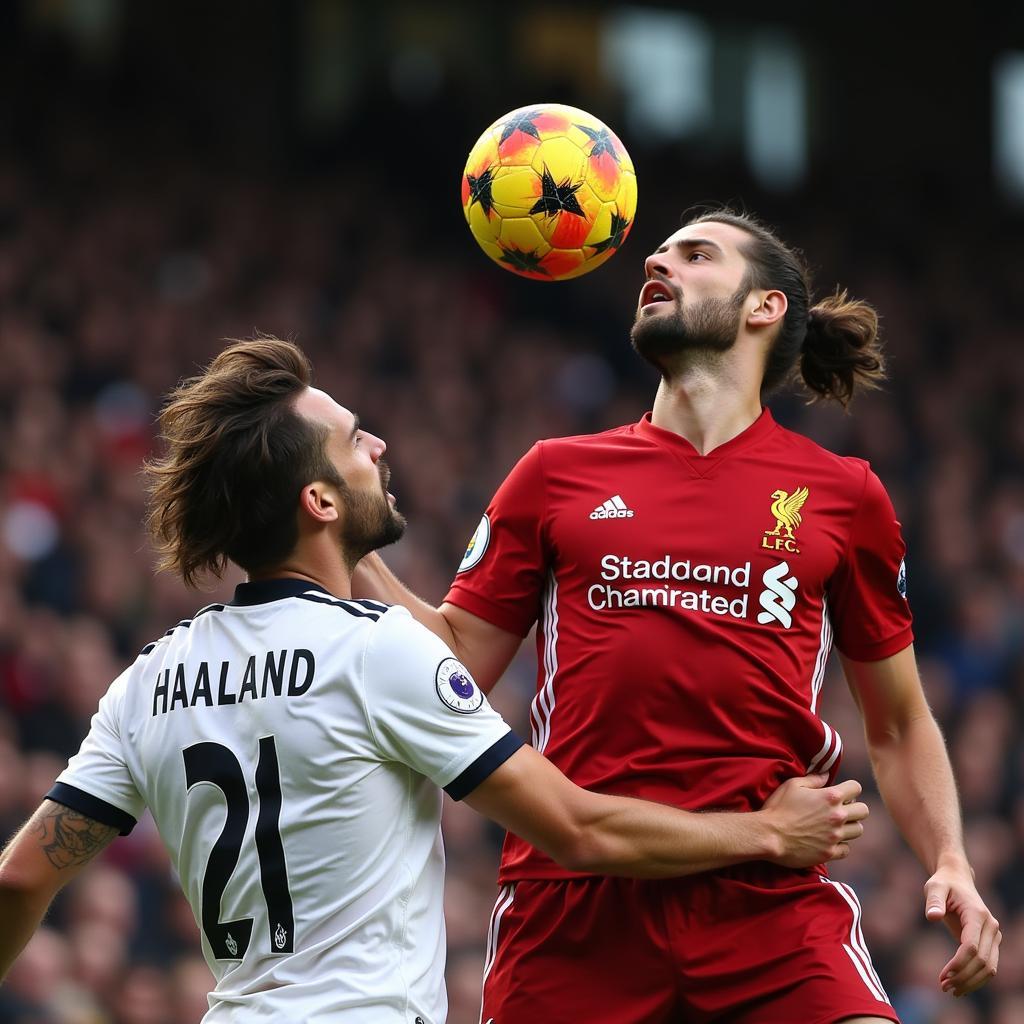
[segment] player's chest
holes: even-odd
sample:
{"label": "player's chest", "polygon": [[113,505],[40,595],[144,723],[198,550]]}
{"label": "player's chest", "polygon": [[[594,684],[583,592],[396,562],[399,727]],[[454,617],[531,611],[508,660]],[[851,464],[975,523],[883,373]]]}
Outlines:
{"label": "player's chest", "polygon": [[765,574],[799,578],[803,589],[820,592],[837,566],[846,544],[850,510],[848,501],[834,495],[824,483],[812,475],[783,465],[762,468],[722,467],[708,478],[679,473],[668,461],[642,467],[598,468],[581,472],[570,486],[554,488],[546,524],[547,540],[556,566],[584,581],[620,584],[625,581],[677,584],[709,584],[721,594],[764,580]]}

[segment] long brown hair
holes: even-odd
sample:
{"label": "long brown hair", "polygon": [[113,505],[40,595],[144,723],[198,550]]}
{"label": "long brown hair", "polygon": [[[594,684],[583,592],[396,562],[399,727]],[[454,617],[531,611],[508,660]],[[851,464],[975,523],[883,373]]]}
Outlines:
{"label": "long brown hair", "polygon": [[328,431],[294,412],[293,401],[312,381],[311,365],[305,355],[295,344],[266,335],[249,340],[234,340],[201,374],[186,380],[171,392],[158,420],[166,448],[163,455],[147,461],[148,523],[160,556],[159,569],[177,572],[190,587],[207,571],[220,578],[229,559],[249,572],[277,565],[294,549],[298,537],[297,498],[305,485],[317,479],[345,486],[323,450]]}
{"label": "long brown hair", "polygon": [[711,221],[728,224],[743,230],[751,240],[741,251],[749,267],[743,288],[776,289],[787,294],[788,309],[774,343],[768,355],[761,390],[766,396],[797,375],[814,400],[834,399],[846,408],[857,391],[879,387],[884,375],[884,363],[879,336],[879,315],[868,302],[850,298],[844,289],[812,305],[810,272],[799,254],[785,245],[770,229],[750,215],[726,208],[704,212],[685,220],[689,224]]}

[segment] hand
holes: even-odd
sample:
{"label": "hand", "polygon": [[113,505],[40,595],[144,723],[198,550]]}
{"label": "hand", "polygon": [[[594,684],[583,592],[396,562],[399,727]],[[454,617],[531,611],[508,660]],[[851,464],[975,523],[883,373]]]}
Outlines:
{"label": "hand", "polygon": [[940,972],[939,980],[942,991],[951,991],[957,998],[979,989],[996,973],[1002,936],[998,922],[987,908],[976,889],[971,869],[965,861],[957,866],[941,866],[925,883],[926,908],[925,915],[929,921],[943,920],[952,935],[960,944],[955,954]]}
{"label": "hand", "polygon": [[828,775],[820,774],[788,779],[766,800],[761,813],[767,814],[779,841],[779,853],[769,859],[774,863],[793,868],[810,867],[826,861],[845,858],[849,854],[850,843],[863,834],[864,829],[861,823],[869,814],[867,804],[855,802],[861,791],[861,785],[853,779],[825,789]]}

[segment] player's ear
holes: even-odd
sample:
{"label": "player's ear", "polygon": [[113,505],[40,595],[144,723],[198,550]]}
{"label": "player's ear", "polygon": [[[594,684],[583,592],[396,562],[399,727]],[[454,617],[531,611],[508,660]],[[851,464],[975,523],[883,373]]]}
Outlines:
{"label": "player's ear", "polygon": [[747,314],[746,323],[752,327],[767,327],[775,324],[782,320],[788,310],[788,301],[784,292],[775,289],[765,291],[753,290],[748,297]]}
{"label": "player's ear", "polygon": [[300,509],[316,523],[325,523],[337,521],[340,517],[340,504],[336,488],[322,481],[314,481],[304,487],[300,493]]}

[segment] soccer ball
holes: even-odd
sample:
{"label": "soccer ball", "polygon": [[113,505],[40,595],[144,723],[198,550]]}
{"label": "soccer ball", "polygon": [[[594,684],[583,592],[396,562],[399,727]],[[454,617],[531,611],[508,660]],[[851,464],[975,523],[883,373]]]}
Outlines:
{"label": "soccer ball", "polygon": [[464,214],[472,234],[486,254],[504,268],[530,279],[553,281],[577,277],[605,263],[618,250],[632,226],[637,202],[636,178],[632,161],[619,139],[600,120],[577,108],[556,104],[542,104],[516,109],[493,123],[471,149],[463,175],[461,195]]}

